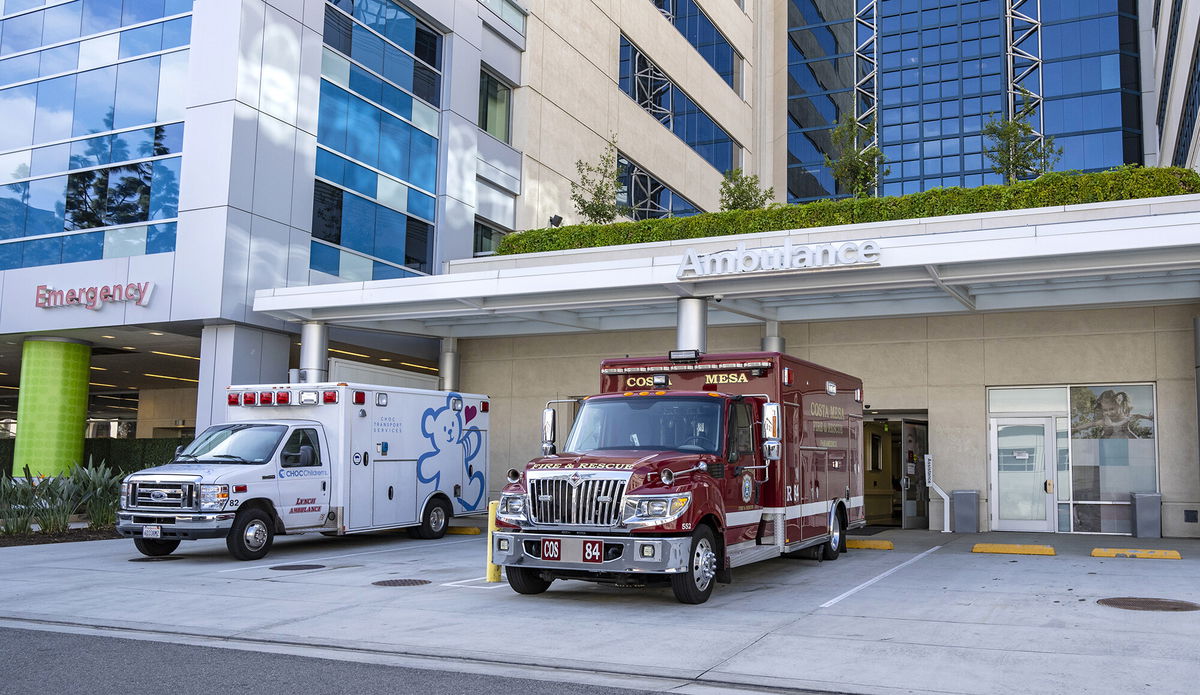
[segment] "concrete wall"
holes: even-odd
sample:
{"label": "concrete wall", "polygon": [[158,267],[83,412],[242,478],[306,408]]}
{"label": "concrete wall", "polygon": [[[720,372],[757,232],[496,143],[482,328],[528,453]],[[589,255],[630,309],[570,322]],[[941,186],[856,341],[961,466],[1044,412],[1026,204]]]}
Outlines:
{"label": "concrete wall", "polygon": [[[864,378],[866,402],[875,410],[929,410],[929,451],[935,456],[936,474],[943,488],[981,490],[980,519],[988,520],[986,386],[1149,381],[1157,383],[1160,484],[1164,502],[1164,534],[1175,536],[1200,536],[1200,524],[1183,524],[1183,510],[1200,508],[1200,468],[1198,464],[1192,317],[1200,313],[1200,304],[1132,308],[1002,313],[853,321],[783,324],[789,353]],[[674,329],[460,341],[463,389],[492,395],[492,492],[502,487],[503,471],[538,454],[540,412],[547,400],[594,393],[599,386],[598,363],[603,357],[661,354],[674,345]],[[757,350],[762,333],[759,327],[711,328],[708,351]],[[943,513],[938,499],[929,505],[930,526],[940,528]]]}

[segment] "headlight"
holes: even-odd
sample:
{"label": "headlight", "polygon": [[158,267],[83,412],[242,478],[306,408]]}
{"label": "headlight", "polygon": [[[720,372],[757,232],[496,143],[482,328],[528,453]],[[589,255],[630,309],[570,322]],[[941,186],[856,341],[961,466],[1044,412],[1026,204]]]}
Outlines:
{"label": "headlight", "polygon": [[627,498],[627,521],[650,520],[667,520],[677,517],[687,508],[690,501],[690,495],[678,495],[676,496],[659,496],[633,497]]}
{"label": "headlight", "polygon": [[123,509],[128,507],[130,486],[128,482],[122,482],[120,488],[120,494],[119,507]]}
{"label": "headlight", "polygon": [[223,509],[228,501],[229,495],[229,485],[212,485],[206,484],[200,486],[200,509],[203,511],[219,511]]}
{"label": "headlight", "polygon": [[499,513],[507,515],[522,515],[524,512],[524,495],[502,495]]}

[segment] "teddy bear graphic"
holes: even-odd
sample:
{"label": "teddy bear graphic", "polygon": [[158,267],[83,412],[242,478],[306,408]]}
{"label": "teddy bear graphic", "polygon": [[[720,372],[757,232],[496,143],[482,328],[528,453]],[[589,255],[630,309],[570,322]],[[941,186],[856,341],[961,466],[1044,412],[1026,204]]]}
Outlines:
{"label": "teddy bear graphic", "polygon": [[[464,413],[468,424],[475,417],[477,410],[472,405],[460,410],[452,409],[456,400],[461,403],[462,396],[457,393],[448,393],[445,406],[426,409],[422,417],[421,432],[431,443],[432,449],[418,457],[417,476],[422,483],[432,483],[435,489],[439,489],[443,471],[449,475],[454,465],[462,465],[465,481],[462,490],[466,497],[458,496],[457,501],[465,511],[477,510],[485,492],[485,480],[483,471],[472,471],[471,463],[479,453],[482,441],[482,434],[476,426],[466,427]],[[455,451],[455,447],[461,447],[461,456]],[[473,500],[469,501],[471,491],[475,491]]]}

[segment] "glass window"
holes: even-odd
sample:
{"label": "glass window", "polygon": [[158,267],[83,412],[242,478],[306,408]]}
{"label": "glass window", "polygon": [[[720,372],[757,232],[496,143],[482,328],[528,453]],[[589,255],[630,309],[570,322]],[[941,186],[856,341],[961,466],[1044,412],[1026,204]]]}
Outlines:
{"label": "glass window", "polygon": [[151,254],[175,251],[176,232],[177,224],[173,222],[169,223],[151,225],[148,227],[146,241],[146,254]]}
{"label": "glass window", "polygon": [[72,132],[73,136],[85,135],[91,133],[107,131],[113,129],[114,104],[117,70],[116,65],[104,68],[84,72],[77,75],[75,106]]}
{"label": "glass window", "polygon": [[60,236],[26,241],[22,243],[22,257],[21,266],[26,267],[32,267],[46,265],[58,264],[62,262],[62,255],[63,241]]}
{"label": "glass window", "polygon": [[481,129],[501,141],[508,144],[510,138],[511,88],[498,78],[486,71],[481,71],[480,75],[479,116],[478,124]]}
{"label": "glass window", "polygon": [[296,467],[301,466],[301,448],[306,446],[311,448],[313,455],[310,466],[318,467],[322,465],[318,433],[315,429],[307,428],[301,428],[293,431],[281,450],[281,464],[285,467]]}
{"label": "glass window", "polygon": [[119,58],[126,58],[159,51],[162,45],[163,27],[162,22],[153,24],[121,32],[119,43]]}
{"label": "glass window", "polygon": [[62,208],[67,176],[52,177],[28,182],[26,189],[27,197],[27,214],[25,228],[25,236],[63,232],[64,221]]}
{"label": "glass window", "polygon": [[994,413],[1067,413],[1067,389],[1063,387],[1031,387],[1029,388],[993,388],[988,390],[988,411]]}
{"label": "glass window", "polygon": [[120,64],[117,68],[116,91],[111,128],[120,129],[153,122],[157,119],[158,101],[157,88],[159,81],[159,57],[153,57]]}
{"label": "glass window", "polygon": [[148,219],[163,219],[176,217],[178,213],[179,179],[181,164],[181,158],[180,157],[158,160],[141,166],[150,167],[152,172],[148,203]]}
{"label": "glass window", "polygon": [[111,30],[121,26],[121,20],[122,0],[83,0],[81,35],[85,36]]}
{"label": "glass window", "polygon": [[127,165],[108,169],[108,188],[106,198],[107,208],[104,220],[106,224],[115,225],[143,222],[147,220],[150,192],[150,174],[153,164],[148,162],[141,164]]}
{"label": "glass window", "polygon": [[8,19],[3,21],[3,33],[0,42],[0,54],[9,54],[34,49],[41,45],[44,12],[33,12]]}
{"label": "glass window", "polygon": [[1134,386],[1080,386],[1071,388],[1071,456],[1074,499],[1078,501],[1128,501],[1130,492],[1153,492],[1157,491],[1154,390],[1152,385]]}
{"label": "glass window", "polygon": [[104,232],[91,232],[90,233],[74,234],[62,237],[62,262],[67,263],[98,260],[103,258],[104,242]]}
{"label": "glass window", "polygon": [[486,256],[494,254],[497,251],[500,241],[507,232],[506,232],[480,220],[476,220],[474,231],[474,256]]}

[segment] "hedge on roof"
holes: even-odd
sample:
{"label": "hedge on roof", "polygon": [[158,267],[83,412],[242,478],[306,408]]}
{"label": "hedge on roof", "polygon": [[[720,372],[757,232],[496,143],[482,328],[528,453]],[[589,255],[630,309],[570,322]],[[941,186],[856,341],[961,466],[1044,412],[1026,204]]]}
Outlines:
{"label": "hedge on roof", "polygon": [[1200,193],[1200,173],[1184,168],[1147,168],[1127,166],[1099,173],[1050,173],[1032,181],[972,188],[939,188],[903,196],[857,199],[826,200],[797,205],[781,205],[759,210],[706,213],[688,217],[666,218],[608,224],[585,224],[529,230],[505,235],[497,251],[498,255],[527,253],[806,228],[857,223],[906,220],[940,216],[1091,203]]}

